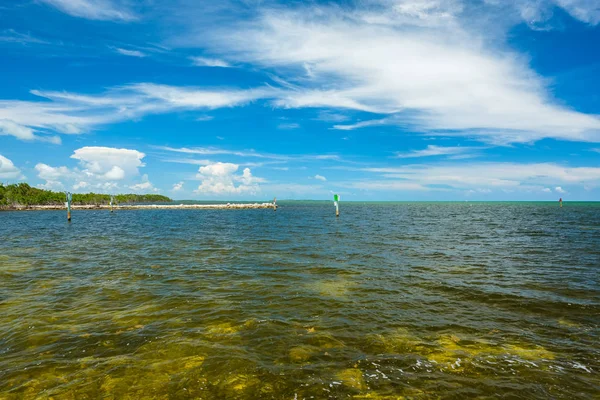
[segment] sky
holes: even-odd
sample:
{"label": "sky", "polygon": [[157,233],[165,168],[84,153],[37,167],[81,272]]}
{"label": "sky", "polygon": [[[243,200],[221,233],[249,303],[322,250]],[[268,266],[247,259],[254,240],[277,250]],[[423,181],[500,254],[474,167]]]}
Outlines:
{"label": "sky", "polygon": [[199,0],[10,0],[0,2],[0,183],[26,182],[33,186],[58,191],[114,193],[160,193],[175,199],[223,200],[328,199],[338,192],[342,201],[385,200],[600,200],[600,3],[596,0],[362,0],[351,1]]}

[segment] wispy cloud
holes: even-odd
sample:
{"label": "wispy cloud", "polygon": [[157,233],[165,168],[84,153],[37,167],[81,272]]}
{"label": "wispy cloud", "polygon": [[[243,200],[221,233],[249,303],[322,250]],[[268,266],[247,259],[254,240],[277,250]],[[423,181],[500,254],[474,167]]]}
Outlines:
{"label": "wispy cloud", "polygon": [[186,148],[188,147],[177,148],[166,146],[150,146],[154,149],[178,153],[204,155],[226,155],[247,158],[257,158],[281,161],[343,161],[339,155],[333,154],[300,154],[292,155],[267,153],[259,152],[252,150],[234,150],[215,147],[200,147]]}
{"label": "wispy cloud", "polygon": [[424,190],[450,189],[459,190],[479,189],[500,190],[508,189],[513,190],[537,190],[541,192],[546,187],[553,184],[570,185],[579,185],[600,183],[600,168],[592,167],[567,167],[551,163],[491,163],[481,162],[477,163],[424,165],[420,164],[397,167],[346,168],[346,169],[377,174],[378,178],[360,182],[348,183],[348,187],[380,190],[400,188],[420,187]]}
{"label": "wispy cloud", "polygon": [[327,122],[338,122],[336,123],[347,121],[351,118],[350,117],[344,114],[334,112],[330,111],[320,111],[315,119],[320,121]]}
{"label": "wispy cloud", "polygon": [[[257,20],[240,28],[228,26],[215,29],[211,44],[230,59],[290,72],[283,80],[294,81],[296,73],[309,64],[312,78],[306,83],[297,80],[296,88],[278,93],[273,105],[290,108],[319,107],[335,109],[351,109],[389,115],[351,124],[335,125],[336,129],[355,129],[388,124],[436,134],[476,136],[481,140],[489,142],[529,142],[548,137],[557,139],[581,141],[600,141],[600,117],[577,112],[554,101],[544,79],[531,70],[525,58],[501,45],[478,24],[471,23],[472,12],[462,11],[468,6],[466,2],[429,2],[401,1],[397,2],[377,2],[379,7],[363,7],[307,6],[263,11]],[[483,8],[492,15],[496,10],[488,1]],[[573,10],[565,1],[556,0],[558,4]]]}
{"label": "wispy cloud", "polygon": [[31,44],[49,44],[50,42],[35,37],[28,33],[22,33],[18,32],[13,29],[5,29],[0,34],[0,42],[15,43],[24,45]]}
{"label": "wispy cloud", "polygon": [[166,159],[162,159],[162,161],[172,163],[186,164],[197,165],[207,165],[213,162],[207,159],[202,159],[180,158],[164,158]]}
{"label": "wispy cloud", "polygon": [[274,159],[280,159],[285,160],[289,159],[289,156],[279,155],[275,154],[259,153],[252,150],[244,151],[231,150],[213,147],[176,148],[165,146],[152,146],[156,149],[172,152],[188,154],[209,155],[229,155],[243,157],[250,157]]}
{"label": "wispy cloud", "polygon": [[325,177],[321,175],[318,174],[314,176],[314,179],[322,181],[327,181],[326,177]]}
{"label": "wispy cloud", "polygon": [[190,57],[190,59],[195,66],[206,67],[216,67],[227,68],[231,67],[231,65],[225,61],[223,60],[212,58],[201,57],[197,56],[198,57]]}
{"label": "wispy cloud", "polygon": [[146,54],[138,50],[132,50],[120,48],[115,48],[115,51],[120,54],[127,56],[134,57],[142,58],[147,56]]}
{"label": "wispy cloud", "polygon": [[189,110],[210,109],[243,105],[260,98],[265,98],[272,89],[262,88],[245,90],[225,89],[201,89],[190,87],[177,87],[147,83],[141,83],[114,88],[104,93],[94,95],[52,91],[32,90],[31,94],[45,98],[52,101],[34,101],[0,100],[0,120],[2,124],[0,131],[23,140],[29,140],[35,131],[48,130],[65,134],[80,134],[103,125],[139,118],[149,114],[157,114]]}
{"label": "wispy cloud", "polygon": [[281,130],[289,130],[296,129],[300,128],[300,125],[297,123],[281,123],[283,124],[279,124],[277,128]]}
{"label": "wispy cloud", "polygon": [[135,14],[123,6],[121,6],[110,0],[41,0],[42,2],[55,7],[63,12],[72,16],[93,20],[131,21],[138,18]]}
{"label": "wispy cloud", "polygon": [[433,145],[428,145],[426,149],[420,150],[414,150],[410,152],[396,152],[395,155],[396,158],[410,158],[427,157],[438,156],[461,155],[466,155],[463,153],[471,152],[476,148],[468,147],[445,147]]}

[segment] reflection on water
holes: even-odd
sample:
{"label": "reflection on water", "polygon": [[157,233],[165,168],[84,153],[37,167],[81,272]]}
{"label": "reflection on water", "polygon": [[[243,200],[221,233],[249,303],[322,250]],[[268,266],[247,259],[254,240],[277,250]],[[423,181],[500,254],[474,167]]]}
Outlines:
{"label": "reflection on water", "polygon": [[273,214],[260,210],[181,210],[83,211],[74,213],[71,225],[62,212],[0,212],[0,399],[281,398],[429,399],[434,398],[593,398],[600,393],[600,235],[600,207],[589,203],[560,208],[547,204],[345,204],[341,218],[335,218],[331,204],[289,203]]}

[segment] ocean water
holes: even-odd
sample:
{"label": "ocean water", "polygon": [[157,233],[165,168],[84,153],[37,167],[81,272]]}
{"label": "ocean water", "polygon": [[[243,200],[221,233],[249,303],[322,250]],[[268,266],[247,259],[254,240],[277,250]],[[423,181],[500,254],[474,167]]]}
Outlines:
{"label": "ocean water", "polygon": [[332,202],[283,202],[278,210],[178,210],[74,211],[70,225],[64,211],[0,212],[0,399],[221,399],[348,399],[476,399],[579,399],[600,398],[600,203],[566,203],[562,210],[554,203],[341,203],[341,217],[336,219]]}

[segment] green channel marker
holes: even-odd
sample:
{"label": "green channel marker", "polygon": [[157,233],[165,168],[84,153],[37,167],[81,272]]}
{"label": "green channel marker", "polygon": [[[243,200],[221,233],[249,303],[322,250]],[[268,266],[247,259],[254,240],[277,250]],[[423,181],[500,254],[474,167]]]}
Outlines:
{"label": "green channel marker", "polygon": [[334,205],[336,209],[336,217],[339,217],[339,209],[338,204],[339,200],[339,196],[338,194],[334,194]]}

